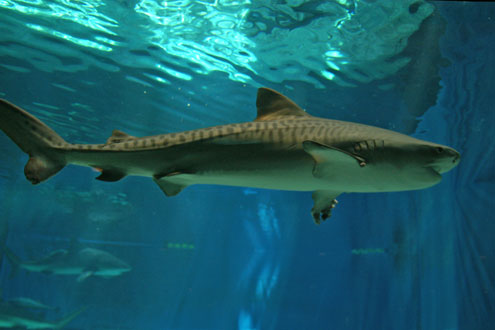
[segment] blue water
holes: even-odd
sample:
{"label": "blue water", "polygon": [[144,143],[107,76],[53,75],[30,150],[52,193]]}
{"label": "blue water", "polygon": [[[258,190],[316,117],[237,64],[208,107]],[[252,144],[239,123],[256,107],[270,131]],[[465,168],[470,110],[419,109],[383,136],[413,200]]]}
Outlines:
{"label": "blue water", "polygon": [[110,279],[90,277],[79,283],[76,276],[15,271],[6,257],[2,259],[0,277],[2,303],[17,297],[28,297],[58,309],[34,311],[43,319],[56,320],[82,307],[88,307],[65,328],[70,329],[452,329],[494,329],[495,319],[495,223],[493,197],[495,193],[495,93],[495,4],[478,2],[368,1],[154,1],[72,1],[0,0],[0,95],[40,118],[72,143],[103,143],[115,128],[139,137],[255,119],[256,88],[266,86],[284,93],[313,115],[374,125],[455,147],[463,155],[460,165],[446,175],[438,186],[413,192],[342,195],[331,219],[319,226],[313,224],[309,211],[312,207],[311,194],[218,186],[193,186],[167,199],[151,180],[133,176],[112,184],[93,180],[97,173],[87,168],[69,166],[47,182],[33,187],[25,178],[22,170],[27,158],[5,135],[0,134],[0,216],[2,241],[22,259],[38,259],[54,250],[91,247],[106,251],[132,265],[132,271]]}

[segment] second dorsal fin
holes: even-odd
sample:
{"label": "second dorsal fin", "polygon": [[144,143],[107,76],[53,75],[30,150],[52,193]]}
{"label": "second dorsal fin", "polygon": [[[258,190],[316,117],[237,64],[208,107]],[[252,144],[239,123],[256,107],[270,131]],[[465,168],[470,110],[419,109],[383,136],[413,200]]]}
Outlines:
{"label": "second dorsal fin", "polygon": [[136,138],[136,137],[130,135],[122,131],[118,130],[113,130],[112,135],[107,139],[106,144],[117,143],[123,142],[123,141]]}
{"label": "second dorsal fin", "polygon": [[259,88],[258,91],[256,104],[257,108],[257,117],[255,121],[271,120],[291,116],[301,117],[302,116],[310,116],[294,102],[285,96],[271,89],[265,88]]}

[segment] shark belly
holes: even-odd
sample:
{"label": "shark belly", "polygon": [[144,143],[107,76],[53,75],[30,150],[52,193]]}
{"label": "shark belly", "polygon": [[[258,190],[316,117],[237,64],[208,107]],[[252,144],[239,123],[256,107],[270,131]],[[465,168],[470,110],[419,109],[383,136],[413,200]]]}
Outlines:
{"label": "shark belly", "polygon": [[291,190],[310,191],[318,188],[320,180],[313,177],[312,172],[315,163],[310,156],[300,148],[295,150],[288,150],[284,147],[280,148],[272,145],[248,144],[214,144],[197,142],[198,143],[146,151],[124,152],[82,152],[76,151],[67,154],[67,161],[75,165],[88,166],[100,169],[114,169],[132,175],[150,177],[159,177],[175,173],[180,174],[171,176],[167,180],[174,183],[186,186],[196,184],[209,184],[285,190]]}
{"label": "shark belly", "polygon": [[379,166],[370,166],[366,169],[342,168],[335,167],[333,174],[327,177],[319,178],[313,175],[314,162],[304,161],[289,163],[267,163],[256,169],[248,169],[240,167],[235,171],[218,167],[214,170],[209,170],[170,178],[171,182],[186,186],[194,184],[209,184],[237,186],[295,191],[305,191],[326,190],[344,192],[365,192],[363,193],[403,191],[428,188],[436,184],[441,180],[441,176],[432,171],[427,173],[423,171],[417,175],[423,180],[410,180],[415,176],[413,172],[400,171],[392,166],[385,165]]}
{"label": "shark belly", "polygon": [[46,264],[48,265],[38,264],[23,264],[22,267],[23,268],[29,271],[34,272],[44,272],[56,274],[61,275],[72,275],[81,273],[84,270],[80,267],[74,266],[66,266],[54,265]]}
{"label": "shark belly", "polygon": [[[432,178],[427,181],[415,179],[411,172],[396,167],[388,163],[370,164],[363,168],[357,166],[346,166],[330,162],[323,177],[314,176],[315,160],[300,147],[283,145],[254,143],[250,144],[218,144],[199,141],[195,143],[151,150],[118,152],[106,151],[74,151],[67,154],[67,161],[72,164],[93,167],[99,169],[108,169],[130,175],[158,178],[165,177],[168,182],[185,187],[196,184],[205,184],[235,186],[295,191],[329,190],[343,192],[372,192],[399,191],[425,188],[436,184],[440,179],[435,173],[431,173]],[[424,178],[427,173],[421,172],[417,175]]]}
{"label": "shark belly", "polygon": [[310,163],[309,166],[300,166],[289,168],[285,167],[269,168],[260,168],[255,170],[249,169],[241,169],[234,171],[227,169],[208,170],[191,174],[186,174],[170,178],[169,181],[178,184],[186,186],[196,184],[205,184],[235,186],[292,191],[311,191],[322,188],[322,182],[311,175],[312,167]]}

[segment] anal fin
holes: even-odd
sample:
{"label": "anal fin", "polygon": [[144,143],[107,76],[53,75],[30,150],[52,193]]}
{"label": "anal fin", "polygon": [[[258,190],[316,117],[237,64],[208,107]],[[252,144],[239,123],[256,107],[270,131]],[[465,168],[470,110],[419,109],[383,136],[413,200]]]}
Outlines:
{"label": "anal fin", "polygon": [[110,169],[112,170],[107,170],[103,169],[98,177],[96,177],[97,180],[109,182],[114,182],[118,181],[126,176],[126,173],[123,172],[118,170]]}
{"label": "anal fin", "polygon": [[170,197],[179,194],[182,190],[188,186],[188,184],[181,182],[180,177],[187,174],[180,172],[172,172],[165,175],[155,175],[153,179],[158,185],[163,192],[164,192],[166,196]]}

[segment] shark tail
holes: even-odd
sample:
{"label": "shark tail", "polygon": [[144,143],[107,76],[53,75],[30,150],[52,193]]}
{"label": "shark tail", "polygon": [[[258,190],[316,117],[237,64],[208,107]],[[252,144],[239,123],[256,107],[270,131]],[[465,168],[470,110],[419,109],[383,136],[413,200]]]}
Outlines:
{"label": "shark tail", "polygon": [[8,136],[30,157],[24,169],[25,177],[33,184],[37,184],[47,179],[62,169],[66,164],[64,155],[65,148],[70,145],[54,131],[38,119],[20,108],[3,99],[0,99],[0,128]]}
{"label": "shark tail", "polygon": [[68,324],[75,318],[80,314],[88,308],[86,307],[84,307],[66,316],[60,320],[56,322],[56,323],[54,327],[56,329],[60,329],[64,327]]}

